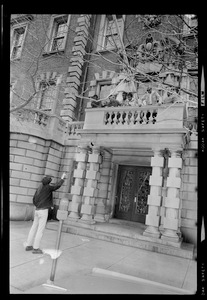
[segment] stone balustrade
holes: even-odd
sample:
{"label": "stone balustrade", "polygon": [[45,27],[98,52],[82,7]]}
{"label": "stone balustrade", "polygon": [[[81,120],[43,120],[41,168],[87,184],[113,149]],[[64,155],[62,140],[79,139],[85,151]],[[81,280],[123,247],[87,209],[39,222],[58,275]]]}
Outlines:
{"label": "stone balustrade", "polygon": [[66,121],[60,117],[56,115],[37,109],[24,108],[11,114],[10,119],[11,120],[10,124],[11,130],[15,128],[15,131],[19,131],[27,134],[31,134],[42,137],[49,137],[49,136],[53,139],[57,140],[61,140],[65,138],[66,128]]}
{"label": "stone balustrade", "polygon": [[86,111],[85,121],[83,129],[136,129],[147,128],[151,129],[164,128],[183,128],[183,120],[186,115],[186,106],[182,103],[177,104],[154,106],[151,105],[139,107],[137,106],[132,107],[128,106],[115,107],[93,108],[87,108]]}
{"label": "stone balustrade", "polygon": [[68,135],[70,139],[73,138],[79,138],[80,136],[80,135],[77,131],[77,130],[82,129],[83,129],[84,121],[79,121],[75,122],[69,122],[68,125]]}

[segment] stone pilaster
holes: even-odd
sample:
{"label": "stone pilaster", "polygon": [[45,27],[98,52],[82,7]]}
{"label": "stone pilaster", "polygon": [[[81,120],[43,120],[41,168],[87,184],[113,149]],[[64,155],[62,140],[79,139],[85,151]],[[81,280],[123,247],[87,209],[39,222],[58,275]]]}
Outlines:
{"label": "stone pilaster", "polygon": [[179,196],[179,192],[181,185],[180,171],[182,167],[182,159],[180,156],[180,152],[173,149],[170,150],[171,154],[168,165],[169,171],[169,175],[167,179],[167,197],[165,197],[165,210],[163,226],[164,231],[163,231],[161,239],[179,244],[181,243],[180,230],[179,231],[180,223],[180,217],[181,201]]}
{"label": "stone pilaster", "polygon": [[158,238],[160,238],[161,234],[159,230],[160,220],[160,210],[162,195],[162,185],[163,183],[162,170],[164,163],[164,157],[162,157],[162,153],[160,149],[155,149],[154,152],[154,157],[151,158],[152,174],[150,177],[150,194],[148,197],[148,214],[147,214],[145,223],[147,226],[146,230],[144,231],[143,235]]}
{"label": "stone pilaster", "polygon": [[72,200],[69,205],[69,211],[70,213],[68,218],[71,219],[76,219],[76,220],[80,218],[80,214],[79,214],[82,201],[82,197],[84,185],[84,181],[86,170],[88,155],[87,148],[85,147],[79,147],[80,151],[79,153],[76,153],[76,161],[78,162],[77,167],[74,171],[74,175],[75,180],[74,184],[71,188]]}
{"label": "stone pilaster", "polygon": [[63,101],[63,108],[61,111],[61,117],[67,121],[70,121],[74,119],[74,111],[77,105],[76,98],[78,94],[78,90],[80,86],[82,73],[83,72],[84,56],[86,52],[86,48],[89,32],[91,15],[80,15],[77,20],[76,35],[74,39],[74,46],[72,49],[72,56],[70,60],[70,64],[66,81],[67,86],[64,91],[65,95],[65,99]]}
{"label": "stone pilaster", "polygon": [[101,222],[105,222],[106,207],[108,192],[109,181],[110,177],[108,175],[104,175],[109,172],[110,172],[111,164],[111,153],[105,151],[103,157],[103,161],[101,166],[100,175],[100,179],[98,185],[98,195],[96,201],[96,212],[94,218],[95,221]]}
{"label": "stone pilaster", "polygon": [[87,170],[86,175],[87,184],[84,188],[83,195],[83,203],[81,207],[81,213],[82,215],[81,220],[91,224],[96,222],[94,221],[95,207],[95,200],[98,194],[98,181],[100,177],[100,171],[99,173],[100,163],[100,148],[93,147],[93,152],[89,155],[88,159],[89,165],[89,170]]}

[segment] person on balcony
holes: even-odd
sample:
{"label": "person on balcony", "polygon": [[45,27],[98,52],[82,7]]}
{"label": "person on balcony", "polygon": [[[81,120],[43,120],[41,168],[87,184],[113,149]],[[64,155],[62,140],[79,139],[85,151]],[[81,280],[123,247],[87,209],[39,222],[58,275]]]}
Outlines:
{"label": "person on balcony", "polygon": [[91,102],[91,106],[92,108],[101,107],[101,101],[98,100],[98,96],[96,94],[90,98],[95,99]]}
{"label": "person on balcony", "polygon": [[172,91],[168,91],[166,96],[164,97],[163,102],[165,104],[171,104],[177,102],[178,98],[178,97],[177,93],[176,93]]}
{"label": "person on balcony", "polygon": [[127,96],[129,101],[129,105],[132,106],[141,106],[141,102],[138,95],[136,93],[133,97],[133,95],[130,91]]}
{"label": "person on balcony", "polygon": [[128,101],[129,103],[127,96],[127,92],[124,91],[122,94],[122,98],[121,103],[120,101],[121,106],[128,106],[129,105]]}
{"label": "person on balcony", "polygon": [[107,106],[110,107],[116,107],[121,105],[119,101],[117,99],[116,101],[116,96],[114,95],[110,95],[109,98],[109,102]]}
{"label": "person on balcony", "polygon": [[141,101],[142,101],[142,105],[154,105],[161,104],[162,102],[162,100],[160,96],[157,91],[152,91],[152,88],[150,87],[148,87],[146,93],[142,96]]}

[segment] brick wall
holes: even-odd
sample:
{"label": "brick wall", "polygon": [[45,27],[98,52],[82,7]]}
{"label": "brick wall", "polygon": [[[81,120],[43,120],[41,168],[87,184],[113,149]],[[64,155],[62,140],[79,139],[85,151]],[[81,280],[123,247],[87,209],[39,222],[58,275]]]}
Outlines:
{"label": "brick wall", "polygon": [[[77,26],[77,21],[78,15],[71,15],[65,51],[61,53],[49,55],[43,55],[44,46],[46,42],[46,32],[49,26],[51,15],[49,14],[38,15],[33,15],[34,19],[29,23],[28,29],[26,34],[22,52],[20,59],[15,61],[11,62],[10,66],[11,82],[16,82],[15,86],[15,90],[17,94],[22,94],[22,87],[26,84],[26,88],[23,96],[26,100],[31,95],[31,91],[33,91],[33,86],[31,81],[30,74],[35,74],[34,79],[39,75],[48,72],[56,72],[63,75],[62,83],[62,87],[59,92],[59,96],[57,106],[57,113],[60,113],[61,108],[64,95],[65,81],[68,70],[69,61],[72,54],[72,49],[74,42],[74,38],[76,34],[75,30]],[[13,94],[13,98],[12,103],[16,105],[23,103],[20,99]],[[35,57],[39,57],[37,62],[38,64],[38,68],[36,72],[35,70],[37,65],[35,62],[31,64]],[[27,107],[34,104],[35,99],[29,103]]]}

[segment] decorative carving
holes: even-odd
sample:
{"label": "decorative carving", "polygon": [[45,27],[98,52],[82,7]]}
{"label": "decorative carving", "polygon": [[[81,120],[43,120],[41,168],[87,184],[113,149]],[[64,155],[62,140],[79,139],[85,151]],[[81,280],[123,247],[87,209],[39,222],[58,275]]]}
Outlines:
{"label": "decorative carving", "polygon": [[144,44],[142,44],[138,47],[137,54],[138,58],[139,58],[144,61],[152,61],[156,59],[160,59],[162,56],[163,49],[159,41],[154,41],[154,40],[151,34],[149,33]]}
{"label": "decorative carving", "polygon": [[130,202],[132,191],[133,182],[134,178],[134,171],[128,170],[130,171],[126,171],[125,174],[122,187],[121,193],[120,197],[119,210],[124,212],[128,212],[128,211],[130,207]]}
{"label": "decorative carving", "polygon": [[136,207],[136,213],[145,214],[147,214],[147,202],[148,196],[150,193],[149,176],[152,174],[148,171],[141,171],[139,172],[138,183],[138,189]]}

